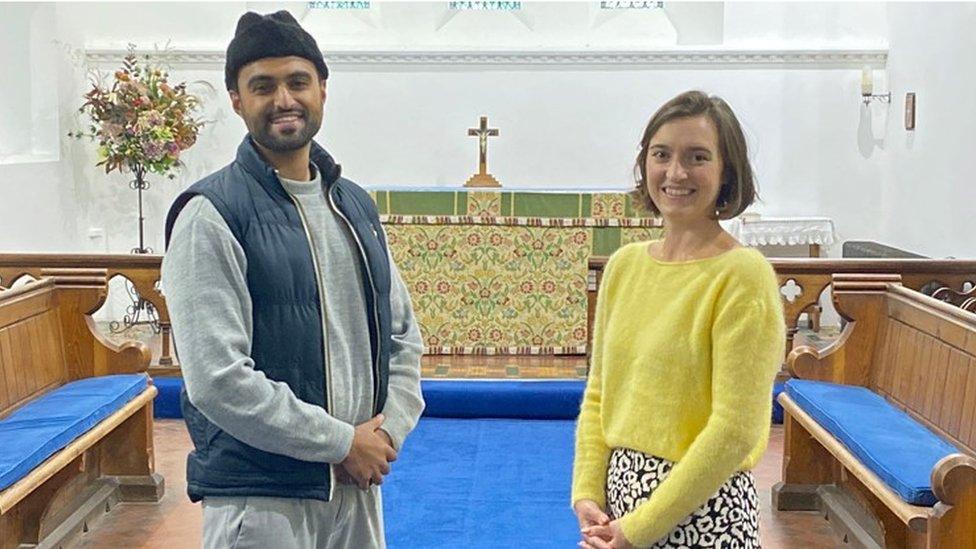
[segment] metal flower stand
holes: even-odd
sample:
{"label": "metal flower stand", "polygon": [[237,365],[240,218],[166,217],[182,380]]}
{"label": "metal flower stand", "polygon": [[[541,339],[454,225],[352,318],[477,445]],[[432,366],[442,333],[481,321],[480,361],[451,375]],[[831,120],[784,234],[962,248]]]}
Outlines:
{"label": "metal flower stand", "polygon": [[[112,333],[116,334],[124,332],[138,325],[148,325],[154,334],[160,334],[160,325],[157,311],[152,303],[140,296],[131,280],[125,279],[125,286],[130,302],[121,321],[114,320],[109,323],[109,328]],[[144,235],[143,191],[148,190],[150,186],[145,177],[145,167],[137,167],[132,169],[136,178],[129,182],[129,188],[137,191],[138,203],[139,245],[130,252],[134,254],[152,254],[153,250],[145,246]]]}

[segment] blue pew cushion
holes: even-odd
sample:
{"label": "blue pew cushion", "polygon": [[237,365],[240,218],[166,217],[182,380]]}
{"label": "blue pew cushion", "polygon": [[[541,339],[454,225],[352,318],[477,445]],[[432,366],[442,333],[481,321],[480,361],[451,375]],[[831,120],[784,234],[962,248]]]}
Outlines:
{"label": "blue pew cushion", "polygon": [[74,381],[52,390],[31,401],[0,421],[0,482],[0,490],[5,489],[24,477],[40,464],[126,404],[146,389],[149,377],[144,374],[129,374],[95,377]]}
{"label": "blue pew cushion", "polygon": [[940,459],[959,450],[877,394],[863,387],[794,379],[787,382],[786,391],[793,401],[850,450],[860,461],[880,478],[905,501],[914,505],[931,506],[938,502],[931,487],[931,470]]}

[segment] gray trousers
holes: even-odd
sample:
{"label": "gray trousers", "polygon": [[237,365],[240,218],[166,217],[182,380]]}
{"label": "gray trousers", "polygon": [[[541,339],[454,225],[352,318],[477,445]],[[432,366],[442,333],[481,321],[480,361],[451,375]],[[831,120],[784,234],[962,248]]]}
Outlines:
{"label": "gray trousers", "polygon": [[261,497],[211,497],[203,499],[203,549],[264,549],[268,548],[295,549],[385,549],[381,494],[379,486],[372,486],[367,493],[357,487],[337,483],[332,501],[326,502],[316,500]]}

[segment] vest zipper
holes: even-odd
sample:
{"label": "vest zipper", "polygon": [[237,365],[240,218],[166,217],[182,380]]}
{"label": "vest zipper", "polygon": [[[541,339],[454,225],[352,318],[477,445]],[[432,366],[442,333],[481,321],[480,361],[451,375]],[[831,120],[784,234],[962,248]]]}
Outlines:
{"label": "vest zipper", "polygon": [[[326,297],[323,280],[313,239],[308,227],[308,223],[303,209],[299,201],[290,194],[287,194],[296,207],[308,241],[312,258],[320,300],[320,317],[322,325],[325,373],[325,407],[327,412],[332,414],[334,409],[333,397],[331,387],[331,367],[329,357],[329,343],[327,321],[327,313],[325,303]],[[329,464],[330,485],[329,490],[329,502],[333,499],[336,481],[333,465]]]}
{"label": "vest zipper", "polygon": [[381,344],[379,340],[381,334],[380,325],[377,312],[378,308],[378,297],[368,259],[364,248],[352,224],[346,216],[336,207],[332,192],[333,187],[327,192],[329,205],[333,210],[348,226],[359,248],[367,274],[373,296],[373,313],[376,337],[376,349],[373,361],[373,398],[372,407],[374,416],[382,411],[377,409],[380,379],[379,378],[379,352]]}

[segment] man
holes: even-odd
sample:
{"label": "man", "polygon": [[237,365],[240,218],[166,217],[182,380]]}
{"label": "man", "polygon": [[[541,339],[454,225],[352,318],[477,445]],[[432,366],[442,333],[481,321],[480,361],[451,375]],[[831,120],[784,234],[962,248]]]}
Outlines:
{"label": "man", "polygon": [[364,548],[385,546],[379,485],[423,410],[419,366],[422,344],[407,290],[389,254],[374,204],[366,192],[340,175],[340,166],[312,139],[321,126],[328,69],[314,39],[285,11],[263,16],[250,12],[242,16],[227,51],[225,81],[235,111],[249,129],[231,164],[191,186],[174,202],[166,221],[167,253],[162,266],[162,281],[180,355],[185,386],[181,406],[195,449],[188,455],[187,476],[189,499],[203,502],[205,547],[311,547]]}

